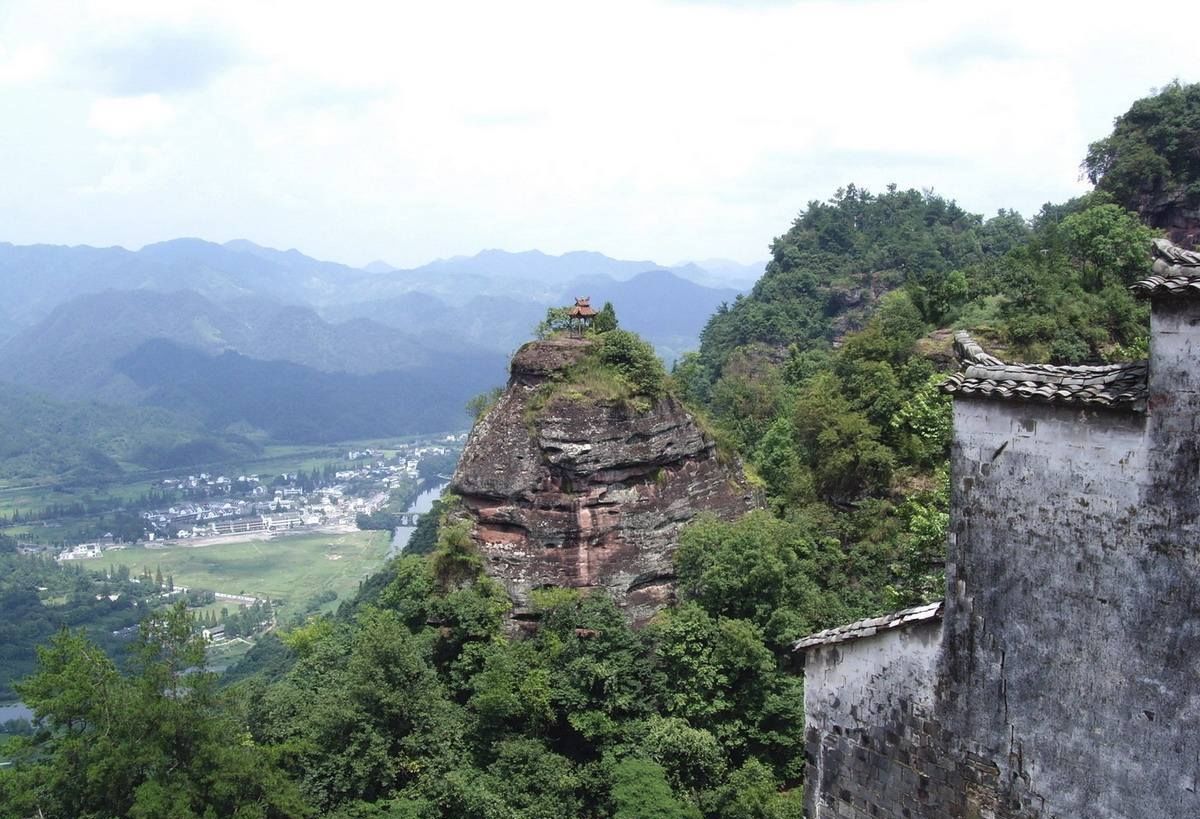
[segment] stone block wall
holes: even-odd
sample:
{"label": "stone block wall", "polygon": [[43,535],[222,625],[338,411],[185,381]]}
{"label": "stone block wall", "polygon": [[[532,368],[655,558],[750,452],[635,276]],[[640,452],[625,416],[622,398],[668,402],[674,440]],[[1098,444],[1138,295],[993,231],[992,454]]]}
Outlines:
{"label": "stone block wall", "polygon": [[[1139,701],[1132,667],[1146,664],[1139,608],[1157,595],[1141,568],[1139,508],[1146,477],[1146,419],[1143,415],[960,399],[956,401],[945,648],[938,669],[938,713],[944,725],[968,752],[992,761],[999,768],[997,804],[1046,800],[1045,816],[1131,817],[1127,807],[1113,812],[1102,806],[1133,780],[1122,737],[1149,724],[1138,725],[1131,704]],[[1096,754],[1107,743],[1113,751]]]}
{"label": "stone block wall", "polygon": [[913,816],[923,792],[927,794],[933,781],[927,751],[932,747],[937,727],[926,722],[933,717],[933,686],[941,624],[938,619],[856,640],[810,648],[805,655],[805,708],[806,714],[807,812],[810,817],[853,819],[863,816],[892,817]]}

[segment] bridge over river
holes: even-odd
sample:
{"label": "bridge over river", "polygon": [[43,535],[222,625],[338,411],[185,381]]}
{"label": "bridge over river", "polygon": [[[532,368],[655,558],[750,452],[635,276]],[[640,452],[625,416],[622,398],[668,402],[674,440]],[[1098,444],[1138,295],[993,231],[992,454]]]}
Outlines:
{"label": "bridge over river", "polygon": [[397,523],[388,557],[394,556],[401,553],[415,527],[423,515],[429,512],[432,506],[432,502],[440,496],[447,483],[442,482],[435,485],[422,492],[414,501],[408,510],[396,515]]}

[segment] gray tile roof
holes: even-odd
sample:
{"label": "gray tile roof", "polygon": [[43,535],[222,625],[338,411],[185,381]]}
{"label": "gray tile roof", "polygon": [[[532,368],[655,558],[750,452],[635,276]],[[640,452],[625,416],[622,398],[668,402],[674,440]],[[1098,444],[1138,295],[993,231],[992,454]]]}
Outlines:
{"label": "gray tile roof", "polygon": [[793,650],[802,651],[813,646],[834,644],[874,635],[880,632],[903,627],[925,621],[941,619],[943,611],[943,601],[915,607],[825,630],[803,638],[793,644]]}
{"label": "gray tile roof", "polygon": [[1130,289],[1136,294],[1142,296],[1176,296],[1195,297],[1200,296],[1200,253],[1183,249],[1164,239],[1155,239],[1153,243],[1153,271],[1154,275],[1133,285]]}
{"label": "gray tile roof", "polygon": [[1145,361],[1109,365],[1087,366],[1070,366],[1007,364],[988,354],[965,332],[959,331],[955,338],[955,348],[963,367],[961,371],[950,376],[941,384],[942,390],[955,395],[1140,411],[1144,410],[1148,387],[1148,365]]}

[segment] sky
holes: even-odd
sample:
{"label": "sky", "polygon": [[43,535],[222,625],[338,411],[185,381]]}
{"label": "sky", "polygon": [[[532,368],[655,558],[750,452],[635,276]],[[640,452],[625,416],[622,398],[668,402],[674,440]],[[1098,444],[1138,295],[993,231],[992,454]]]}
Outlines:
{"label": "sky", "polygon": [[[0,2],[0,242],[139,246],[184,235],[219,241],[239,238],[360,266],[377,258],[401,267],[486,249],[597,250],[616,257],[672,263],[687,259],[759,260],[809,201],[827,199],[848,182],[877,191],[889,184],[933,190],[980,214],[1011,207],[1027,215],[1089,189],[1078,168],[1089,143],[1104,136],[1133,101],[1172,80],[1200,82],[1200,48],[1181,47],[1153,20],[1093,2],[728,1],[364,2],[121,0]],[[1153,19],[1182,22],[1194,18],[1193,2],[1157,1]]]}

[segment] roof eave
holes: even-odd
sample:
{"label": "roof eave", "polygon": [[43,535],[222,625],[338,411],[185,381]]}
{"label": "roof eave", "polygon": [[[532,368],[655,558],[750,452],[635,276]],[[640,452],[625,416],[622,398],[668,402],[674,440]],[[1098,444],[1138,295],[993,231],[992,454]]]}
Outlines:
{"label": "roof eave", "polygon": [[871,618],[868,618],[822,631],[800,639],[793,644],[793,651],[802,652],[817,646],[833,645],[865,638],[881,633],[942,619],[944,610],[944,601],[939,601]]}

